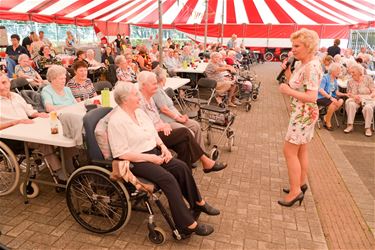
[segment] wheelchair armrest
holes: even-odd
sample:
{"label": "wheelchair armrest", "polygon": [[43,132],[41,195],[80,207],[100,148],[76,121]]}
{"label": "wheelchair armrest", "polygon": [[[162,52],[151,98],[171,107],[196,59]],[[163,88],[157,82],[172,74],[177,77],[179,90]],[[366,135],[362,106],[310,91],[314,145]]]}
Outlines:
{"label": "wheelchair armrest", "polygon": [[94,164],[101,166],[108,167],[112,167],[112,160],[91,160],[91,163]]}

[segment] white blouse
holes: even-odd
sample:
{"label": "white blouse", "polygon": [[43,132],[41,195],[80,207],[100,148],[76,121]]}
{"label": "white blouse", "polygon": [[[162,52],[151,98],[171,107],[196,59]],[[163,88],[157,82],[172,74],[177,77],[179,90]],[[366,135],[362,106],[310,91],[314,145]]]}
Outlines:
{"label": "white blouse", "polygon": [[118,108],[111,116],[108,123],[108,138],[113,157],[115,158],[127,153],[131,152],[136,153],[142,153],[150,150],[156,147],[156,138],[158,138],[158,134],[154,127],[154,124],[144,111],[140,109],[136,109],[135,113],[138,124],[134,122],[126,112],[122,109]]}
{"label": "white blouse", "polygon": [[7,97],[0,96],[0,123],[4,123],[12,121],[24,119],[28,119],[28,117],[35,113],[37,113],[30,104],[27,104],[25,100],[18,94],[11,92],[10,91],[11,96],[10,99],[6,98]]}

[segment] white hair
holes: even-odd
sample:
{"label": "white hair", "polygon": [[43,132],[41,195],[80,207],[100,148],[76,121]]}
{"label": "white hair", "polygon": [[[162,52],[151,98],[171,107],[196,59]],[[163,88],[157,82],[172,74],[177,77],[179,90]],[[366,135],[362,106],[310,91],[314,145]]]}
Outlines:
{"label": "white hair", "polygon": [[89,54],[94,55],[95,54],[94,50],[90,49],[89,48],[86,52],[86,54]]}
{"label": "white hair", "polygon": [[341,69],[341,64],[336,62],[335,62],[333,63],[332,63],[329,65],[328,72],[330,74],[334,71],[338,69],[342,70]]}
{"label": "white hair", "polygon": [[114,98],[117,105],[121,105],[129,96],[133,88],[135,88],[134,84],[129,82],[122,81],[118,81],[116,84],[114,91]]}
{"label": "white hair", "polygon": [[141,71],[137,76],[138,83],[139,87],[139,90],[142,90],[143,86],[150,82],[153,77],[156,81],[156,76],[153,72],[145,71]]}
{"label": "white hair", "polygon": [[26,54],[22,54],[18,57],[18,61],[21,61],[25,59],[29,59],[29,56]]}
{"label": "white hair", "polygon": [[126,61],[126,59],[124,55],[117,55],[115,59],[115,65],[119,65],[121,62]]}
{"label": "white hair", "polygon": [[48,81],[51,82],[54,80],[58,77],[62,75],[66,75],[66,70],[63,66],[57,65],[52,65],[52,66],[48,68],[47,74],[46,76]]}

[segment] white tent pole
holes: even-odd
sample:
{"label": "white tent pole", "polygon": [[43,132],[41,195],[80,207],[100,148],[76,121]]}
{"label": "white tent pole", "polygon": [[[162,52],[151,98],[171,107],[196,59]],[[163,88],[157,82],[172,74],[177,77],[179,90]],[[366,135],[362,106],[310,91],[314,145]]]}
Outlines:
{"label": "white tent pole", "polygon": [[206,11],[205,18],[205,23],[204,38],[204,51],[206,51],[207,47],[207,37],[208,21],[208,0],[206,0],[205,3],[206,4],[206,8],[205,13]]}
{"label": "white tent pole", "polygon": [[163,63],[163,38],[162,21],[162,13],[161,4],[161,0],[158,0],[158,4],[159,20],[159,64],[162,65]]}
{"label": "white tent pole", "polygon": [[222,8],[222,19],[221,34],[221,44],[223,44],[224,28],[224,13],[225,5],[224,7],[225,1],[223,1]]}

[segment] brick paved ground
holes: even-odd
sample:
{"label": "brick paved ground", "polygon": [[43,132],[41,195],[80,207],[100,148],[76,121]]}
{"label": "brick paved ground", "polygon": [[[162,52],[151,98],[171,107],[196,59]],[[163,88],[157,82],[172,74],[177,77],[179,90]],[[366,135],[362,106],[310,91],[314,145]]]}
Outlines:
{"label": "brick paved ground", "polygon": [[[312,157],[310,177],[310,188],[301,207],[284,208],[275,203],[282,195],[281,188],[287,185],[288,181],[284,158],[282,154],[282,143],[288,120],[287,109],[283,98],[278,92],[274,79],[276,74],[277,66],[272,64],[258,66],[258,74],[262,76],[263,83],[259,100],[253,104],[252,110],[248,113],[241,109],[236,109],[237,117],[234,127],[236,131],[235,148],[230,154],[223,147],[221,158],[229,163],[229,167],[220,173],[204,174],[200,168],[194,171],[194,175],[204,197],[213,205],[217,206],[222,212],[220,216],[215,217],[201,216],[200,221],[212,224],[215,228],[215,233],[207,237],[194,236],[187,240],[177,243],[170,235],[161,249],[267,249],[271,248],[284,249],[324,249],[328,247],[337,248],[374,248],[372,235],[367,231],[360,213],[345,187],[319,137],[315,138],[311,148],[311,153],[320,157]],[[146,238],[146,214],[134,212],[128,225],[119,232],[109,235],[99,235],[88,232],[78,225],[70,215],[66,206],[64,194],[57,194],[50,187],[41,186],[42,193],[28,205],[24,205],[18,192],[0,198],[0,228],[3,234],[0,238],[0,242],[14,249],[107,249],[145,249],[156,248]],[[158,213],[156,223],[169,233],[167,225]]]}

